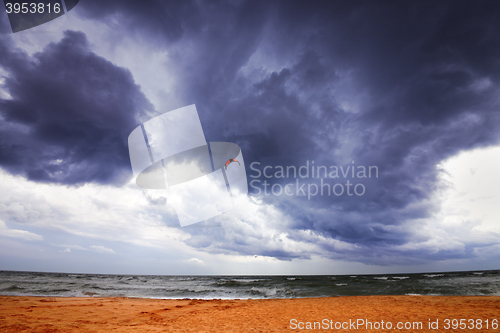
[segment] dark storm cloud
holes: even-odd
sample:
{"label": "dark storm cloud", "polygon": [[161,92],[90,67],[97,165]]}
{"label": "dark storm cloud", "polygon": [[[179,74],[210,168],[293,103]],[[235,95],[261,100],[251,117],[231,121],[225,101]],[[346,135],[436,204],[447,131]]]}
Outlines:
{"label": "dark storm cloud", "polygon": [[2,118],[0,137],[0,165],[11,173],[24,175],[31,180],[69,184],[80,184],[88,182],[111,183],[121,183],[130,177],[130,170],[127,143],[128,134],[136,125],[135,116],[151,106],[135,83],[129,71],[119,67],[91,52],[85,34],[80,32],[66,31],[61,41],[47,46],[43,51],[31,57],[20,51],[13,50],[7,39],[0,44],[0,65],[7,74],[3,88],[10,94],[11,98],[0,100],[0,114]]}
{"label": "dark storm cloud", "polygon": [[[80,4],[75,13],[105,23],[126,33],[135,34],[167,49],[181,106],[196,103],[207,140],[234,142],[241,145],[248,173],[250,163],[258,161],[265,165],[302,165],[313,159],[317,165],[344,165],[352,160],[358,165],[377,165],[380,178],[366,180],[367,192],[363,197],[317,197],[312,200],[294,197],[262,197],[265,203],[273,205],[289,218],[286,223],[268,221],[269,225],[295,242],[316,243],[324,255],[332,258],[384,264],[399,263],[421,263],[434,260],[470,257],[479,243],[454,244],[448,237],[441,242],[453,244],[445,247],[425,245],[432,235],[419,233],[414,220],[429,218],[439,210],[439,203],[432,198],[439,189],[437,163],[464,150],[498,144],[500,119],[498,97],[500,74],[500,3],[493,1],[313,1],[221,1],[217,2],[135,1],[105,2],[88,0]],[[250,236],[247,228],[232,229],[208,234],[193,229],[188,244],[212,252],[266,255],[281,258],[306,258],[313,254],[291,248],[273,238],[265,238],[257,231]],[[29,116],[18,111],[19,124],[30,124]]]}
{"label": "dark storm cloud", "polygon": [[[500,124],[498,96],[500,65],[500,35],[499,4],[494,2],[355,2],[317,2],[313,3],[298,2],[277,2],[275,8],[252,3],[258,10],[249,13],[245,22],[236,20],[243,6],[224,11],[225,18],[215,24],[208,22],[200,35],[191,36],[197,43],[197,56],[185,62],[181,73],[186,99],[197,103],[209,139],[236,142],[243,148],[248,169],[251,162],[258,161],[266,165],[304,165],[307,160],[315,160],[317,165],[337,165],[353,159],[359,165],[377,165],[381,176],[367,182],[367,194],[362,197],[318,197],[311,201],[294,198],[264,198],[287,212],[293,211],[295,221],[284,228],[291,238],[298,240],[304,237],[298,231],[313,230],[320,235],[358,246],[355,250],[344,250],[323,245],[326,255],[335,258],[348,258],[371,263],[416,263],[447,258],[468,258],[477,244],[466,244],[450,249],[423,248],[414,250],[395,249],[416,240],[414,225],[407,225],[407,221],[431,217],[437,211],[439,203],[430,200],[439,188],[437,164],[463,150],[497,144],[499,140],[498,128]],[[270,63],[282,63],[281,69],[256,80],[239,72],[260,48],[264,48],[270,56],[262,61],[262,70]],[[251,249],[233,242],[232,248],[243,253],[265,255],[266,247],[257,245]],[[359,103],[359,111],[348,110],[340,102],[346,95]],[[290,257],[297,255],[290,250]],[[419,242],[428,240],[423,236]]]}
{"label": "dark storm cloud", "polygon": [[[469,257],[471,250],[422,250],[394,252],[394,247],[406,245],[416,238],[413,228],[404,223],[409,220],[429,217],[436,212],[438,203],[429,200],[438,188],[437,163],[463,150],[495,144],[499,140],[498,91],[500,68],[499,4],[491,1],[413,2],[278,1],[271,4],[254,1],[179,6],[174,2],[153,2],[147,11],[139,3],[125,2],[122,9],[103,7],[101,12],[89,5],[86,14],[100,18],[117,10],[132,18],[134,28],[160,30],[176,55],[176,67],[181,93],[187,105],[196,102],[208,140],[236,142],[242,147],[248,171],[250,162],[258,161],[266,165],[304,165],[307,160],[315,160],[317,165],[337,165],[353,160],[359,165],[377,165],[381,177],[367,181],[367,193],[362,197],[319,197],[309,201],[298,198],[263,198],[286,212],[293,212],[294,220],[283,229],[295,240],[303,239],[302,230],[313,230],[321,236],[355,245],[357,250],[342,250],[326,244],[322,246],[327,256],[371,262],[390,263],[390,259],[415,263],[443,258]],[[253,247],[239,242],[225,243],[228,235],[223,234],[218,246],[194,236],[191,245],[216,252],[234,250],[240,253],[270,255],[282,249],[270,249],[257,241]],[[261,76],[241,72],[259,50],[264,56],[260,70],[265,73],[268,62],[281,69]],[[348,110],[341,102],[346,96],[359,105],[357,111]],[[162,14],[167,11],[178,14],[178,19],[168,21]],[[183,42],[195,51],[183,54]],[[259,71],[259,65],[253,62],[254,70]]]}
{"label": "dark storm cloud", "polygon": [[7,14],[2,13],[2,15],[0,15],[0,36],[2,36],[4,34],[8,34],[12,33],[12,29],[11,29],[9,20]]}
{"label": "dark storm cloud", "polygon": [[[125,1],[111,1],[89,0],[80,2],[78,7],[80,15],[100,20],[103,22],[114,25],[116,21],[126,25],[124,33],[132,33],[136,31],[145,32],[151,39],[151,36],[163,38],[169,41],[174,41],[180,39],[185,34],[186,30],[198,30],[200,27],[200,18],[199,7],[195,1],[188,0],[184,1],[165,1],[157,0],[135,1],[131,0]],[[118,27],[123,30],[123,25]]]}

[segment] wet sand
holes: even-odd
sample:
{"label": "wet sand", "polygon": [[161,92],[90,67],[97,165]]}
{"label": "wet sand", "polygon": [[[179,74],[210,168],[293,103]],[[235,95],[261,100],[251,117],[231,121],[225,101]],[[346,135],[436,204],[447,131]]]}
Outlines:
{"label": "wet sand", "polygon": [[[361,296],[295,299],[235,300],[167,300],[124,298],[80,298],[18,297],[0,296],[0,332],[302,332],[326,331],[345,332],[352,331],[369,332],[500,332],[500,328],[494,329],[494,322],[500,320],[500,297],[396,296]],[[466,329],[453,329],[454,319],[465,319]],[[407,329],[398,330],[396,325],[406,325]],[[445,319],[450,319],[449,325]],[[481,322],[482,329],[478,329]]]}

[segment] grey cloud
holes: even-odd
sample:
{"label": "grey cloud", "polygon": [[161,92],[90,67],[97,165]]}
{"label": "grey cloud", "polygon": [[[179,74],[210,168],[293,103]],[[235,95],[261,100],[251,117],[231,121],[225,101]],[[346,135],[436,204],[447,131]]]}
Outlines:
{"label": "grey cloud", "polygon": [[11,50],[6,42],[2,43],[0,66],[8,73],[3,88],[11,94],[11,99],[0,100],[0,113],[2,117],[0,140],[0,165],[11,173],[24,175],[31,180],[69,184],[81,184],[86,182],[121,183],[130,177],[130,170],[127,143],[128,134],[136,125],[135,116],[152,107],[136,85],[129,71],[119,67],[91,52],[85,34],[80,32],[66,31],[62,40],[58,43],[48,45],[43,51],[30,57],[19,51]]}
{"label": "grey cloud", "polygon": [[[133,33],[139,31],[146,34],[149,38],[154,37],[170,41],[174,41],[183,37],[187,30],[199,30],[201,26],[200,8],[195,1],[172,1],[150,0],[137,2],[132,0],[126,1],[108,1],[104,2],[97,0],[81,1],[78,6],[78,14],[84,17],[95,19],[113,25],[118,22],[125,26],[125,30],[129,33]],[[122,30],[123,26],[119,26]]]}
{"label": "grey cloud", "polygon": [[[295,220],[279,231],[312,230],[326,237],[359,246],[355,252],[324,247],[326,256],[372,263],[408,262],[417,263],[448,258],[469,258],[475,245],[468,243],[452,249],[426,250],[424,246],[415,251],[402,250],[401,246],[412,242],[416,237],[413,226],[406,223],[412,219],[429,218],[438,210],[439,202],[430,201],[439,188],[437,164],[463,150],[499,144],[498,83],[499,68],[496,56],[500,43],[498,35],[492,33],[500,28],[495,18],[499,5],[491,3],[443,2],[438,4],[405,2],[316,3],[317,7],[292,3],[278,2],[279,11],[266,6],[265,21],[255,20],[251,35],[245,27],[228,23],[236,12],[227,11],[228,19],[222,25],[236,32],[189,37],[201,42],[197,58],[178,62],[186,67],[185,90],[206,114],[207,135],[238,143],[245,152],[247,167],[254,160],[270,165],[303,165],[306,160],[315,160],[318,165],[337,165],[353,159],[359,165],[378,165],[381,177],[370,182],[367,195],[360,198],[316,198],[314,202],[295,198],[263,198],[285,211],[293,213]],[[238,71],[226,69],[227,60],[239,45],[241,50],[234,59],[242,68],[263,45],[271,45],[268,59],[263,59],[262,68],[266,66],[266,61],[283,62],[284,67],[257,80]],[[263,253],[274,253],[264,241],[250,248],[233,243],[234,250],[249,254],[258,249]],[[360,103],[358,112],[347,110],[340,101],[347,96]],[[248,43],[242,47],[240,38],[233,37],[239,30]],[[231,47],[207,49],[204,45],[219,45],[223,43]],[[190,76],[192,63],[201,77]],[[216,61],[203,62],[207,55]],[[303,236],[296,232],[293,236],[298,240]],[[290,250],[290,259],[296,255]]]}
{"label": "grey cloud", "polygon": [[[108,2],[86,1],[79,4],[80,15],[113,25],[127,33],[136,34],[168,50],[176,79],[176,87],[182,106],[196,103],[207,140],[235,142],[243,149],[247,170],[254,160],[269,165],[303,165],[306,160],[315,160],[317,165],[339,165],[354,160],[357,165],[377,165],[380,171],[380,178],[367,181],[367,193],[362,197],[318,197],[310,201],[300,198],[262,197],[264,202],[273,205],[289,218],[280,225],[268,220],[269,228],[287,234],[293,241],[318,245],[314,251],[331,258],[376,263],[417,263],[454,258],[470,258],[479,242],[466,242],[445,248],[435,248],[425,243],[432,235],[418,235],[413,220],[430,218],[440,207],[432,198],[439,189],[437,163],[464,150],[498,144],[500,119],[498,111],[500,27],[500,4],[493,1],[419,1],[360,1],[270,2],[252,1],[199,3],[170,1],[138,2],[134,1]],[[291,249],[273,238],[266,238],[258,228],[248,235],[248,229],[228,226],[227,232],[206,233],[191,229],[191,246],[213,252],[267,255],[281,258],[305,258],[317,253]],[[16,121],[20,124],[34,122],[19,104]],[[145,102],[139,97],[129,99],[130,103],[144,107]],[[31,147],[21,141],[27,136],[18,136],[17,147]],[[123,130],[134,122],[124,120]],[[306,237],[304,231],[312,231],[316,236]],[[11,159],[22,158],[10,152]]]}

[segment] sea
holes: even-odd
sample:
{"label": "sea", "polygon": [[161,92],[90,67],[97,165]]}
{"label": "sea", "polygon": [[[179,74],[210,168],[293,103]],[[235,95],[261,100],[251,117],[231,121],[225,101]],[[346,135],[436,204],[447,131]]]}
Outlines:
{"label": "sea", "polygon": [[473,271],[430,273],[369,275],[346,275],[248,276],[190,276],[144,275],[82,274],[7,271],[0,271],[0,295],[23,296],[94,297],[125,297],[171,299],[245,299],[290,298],[374,295],[455,295],[465,296],[480,295],[500,296],[500,270],[490,270],[486,271]]}

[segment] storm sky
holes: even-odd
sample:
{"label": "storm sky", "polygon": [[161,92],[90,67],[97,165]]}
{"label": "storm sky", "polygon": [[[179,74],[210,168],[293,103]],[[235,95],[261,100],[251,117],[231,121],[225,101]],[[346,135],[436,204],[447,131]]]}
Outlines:
{"label": "storm sky", "polygon": [[[150,274],[334,274],[496,269],[500,258],[500,212],[496,190],[500,184],[500,3],[493,1],[131,1],[82,0],[70,13],[43,25],[13,35],[5,12],[0,17],[0,269],[18,270]],[[192,104],[196,105],[207,141],[234,142],[242,148],[249,185],[249,197],[238,198],[238,211],[219,216],[220,228],[179,228],[175,213],[160,190],[144,190],[134,185],[127,144],[128,134],[140,124],[160,114]],[[330,185],[350,183],[363,185],[363,195],[307,195],[307,189],[320,185],[321,177],[275,177],[278,167],[313,165],[317,166],[358,167],[376,166],[377,176],[362,178],[349,176],[322,180]],[[298,182],[306,187],[306,195],[277,195],[269,190]],[[264,181],[270,184],[266,195]]]}

